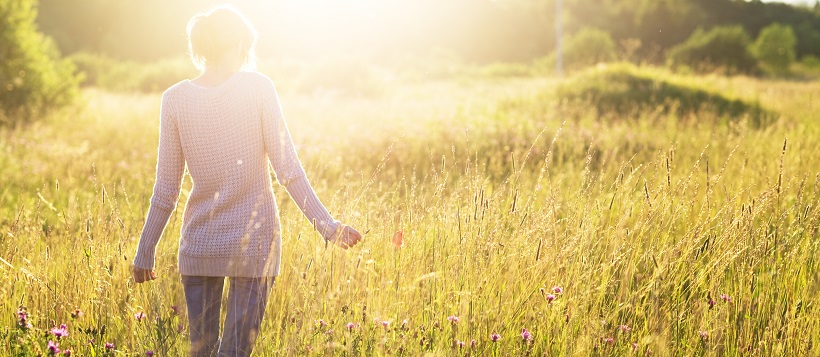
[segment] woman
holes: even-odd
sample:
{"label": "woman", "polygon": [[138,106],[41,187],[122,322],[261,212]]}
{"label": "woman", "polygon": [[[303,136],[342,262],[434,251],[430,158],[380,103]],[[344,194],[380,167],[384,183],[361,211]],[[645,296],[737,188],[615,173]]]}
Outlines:
{"label": "woman", "polygon": [[[346,249],[362,240],[358,231],[334,220],[316,196],[299,161],[280,108],[275,89],[269,78],[253,71],[256,34],[245,18],[231,7],[220,7],[193,17],[188,24],[189,49],[193,62],[202,71],[199,77],[177,83],[162,95],[157,173],[150,207],[134,261],[133,275],[137,283],[155,279],[153,270],[156,245],[177,202],[184,170],[186,165],[194,185],[186,205],[181,232],[178,260],[188,310],[191,356],[246,356],[251,353],[263,316],[268,294],[279,271],[281,252],[280,226],[268,162],[272,164],[276,177],[322,237]],[[219,322],[223,286],[226,276],[230,282],[226,320],[220,341]]]}

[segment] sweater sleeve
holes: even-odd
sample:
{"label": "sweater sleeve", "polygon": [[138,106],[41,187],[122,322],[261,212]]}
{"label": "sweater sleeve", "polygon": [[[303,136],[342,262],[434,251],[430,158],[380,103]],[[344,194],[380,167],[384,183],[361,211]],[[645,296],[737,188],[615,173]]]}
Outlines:
{"label": "sweater sleeve", "polygon": [[335,221],[316,195],[307,178],[303,168],[299,160],[293,143],[284,119],[275,89],[271,84],[267,95],[263,100],[262,123],[265,146],[269,158],[274,169],[277,181],[284,187],[305,216],[311,223],[314,229],[320,233],[326,240],[331,238],[341,223]]}
{"label": "sweater sleeve", "polygon": [[162,98],[159,137],[158,154],[155,183],[148,213],[134,260],[134,266],[143,269],[153,269],[154,265],[156,246],[169,219],[176,206],[180,191],[185,162],[180,140],[176,119],[173,114],[172,107],[166,93]]}

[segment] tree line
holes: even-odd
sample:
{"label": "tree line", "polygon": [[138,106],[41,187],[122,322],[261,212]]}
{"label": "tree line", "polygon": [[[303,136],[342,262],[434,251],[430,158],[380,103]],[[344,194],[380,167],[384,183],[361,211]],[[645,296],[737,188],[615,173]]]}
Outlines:
{"label": "tree line", "polygon": [[[528,60],[549,54],[555,47],[555,0],[414,0],[411,5],[389,2],[393,8],[380,13],[382,21],[364,18],[334,19],[336,28],[331,27],[324,33],[314,33],[303,41],[314,45],[314,51],[305,51],[306,43],[293,43],[293,32],[308,29],[292,23],[293,12],[284,1],[266,1],[236,0],[237,7],[251,9],[248,14],[259,30],[267,36],[260,46],[260,55],[320,55],[329,51],[362,52],[378,56],[406,53],[421,54],[443,48],[468,61],[483,62]],[[739,25],[753,38],[773,22],[790,26],[796,35],[796,56],[820,56],[820,9],[754,1],[736,0],[563,0],[565,33],[571,35],[585,28],[593,28],[609,33],[619,47],[650,63],[662,63],[669,49],[684,41],[698,29],[708,30],[718,26]],[[219,2],[208,0],[177,0],[170,2],[159,0],[40,0],[38,23],[45,33],[55,39],[59,48],[65,53],[83,51],[105,54],[118,59],[151,60],[180,54],[185,47],[184,24],[191,15]],[[361,26],[363,30],[341,39],[333,34],[355,26]]]}
{"label": "tree line", "polygon": [[[617,58],[633,62],[687,67],[696,71],[722,71],[726,73],[785,73],[796,57],[820,67],[820,2],[813,7],[795,7],[780,3],[736,0],[563,0],[568,62],[576,64],[592,64]],[[185,48],[184,23],[195,13],[221,2],[216,0],[39,0],[0,0],[0,121],[0,125],[25,123],[52,108],[71,102],[81,78],[76,67],[118,67],[112,63],[135,60],[155,63],[160,59],[182,54]],[[367,6],[337,15],[324,11],[320,20],[331,24],[319,31],[315,28],[318,23],[306,23],[294,17],[293,6],[302,2],[235,0],[237,6],[255,10],[246,12],[260,31],[268,36],[260,45],[259,56],[326,56],[330,53],[348,54],[357,53],[373,56],[413,56],[420,58],[439,49],[449,50],[463,60],[474,63],[514,61],[536,63],[549,62],[555,43],[556,0],[416,0],[412,2],[372,0],[369,6],[383,11],[372,17]],[[150,78],[167,76],[164,68],[146,80],[146,88],[164,87]],[[74,54],[71,61],[62,58],[61,54]],[[93,77],[93,71],[85,70],[84,77]]]}

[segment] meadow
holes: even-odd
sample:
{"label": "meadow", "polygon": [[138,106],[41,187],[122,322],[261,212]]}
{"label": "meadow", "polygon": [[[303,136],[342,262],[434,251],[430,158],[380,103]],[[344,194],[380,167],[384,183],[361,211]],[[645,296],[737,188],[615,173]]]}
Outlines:
{"label": "meadow", "polygon": [[[410,81],[389,77],[363,92],[333,89],[293,90],[287,81],[279,82],[280,99],[303,164],[318,195],[335,216],[364,232],[364,242],[347,252],[324,244],[279,185],[275,187],[283,224],[283,260],[256,349],[256,355],[468,355],[485,356],[558,355],[805,356],[820,354],[820,160],[819,83],[742,77],[684,76],[649,68],[642,73],[740,100],[766,110],[766,121],[747,113],[728,114],[710,107],[680,110],[682,104],[647,100],[648,105],[611,110],[565,96],[585,83],[576,76],[562,79],[533,75],[505,76],[477,74]],[[157,252],[157,281],[138,285],[131,280],[131,264],[148,206],[155,173],[159,94],[122,94],[87,87],[78,103],[29,126],[0,131],[0,355],[46,355],[50,341],[81,356],[185,355],[188,351],[183,291],[175,265],[182,208],[190,185],[189,178]],[[401,230],[404,245],[392,245],[392,237]]]}

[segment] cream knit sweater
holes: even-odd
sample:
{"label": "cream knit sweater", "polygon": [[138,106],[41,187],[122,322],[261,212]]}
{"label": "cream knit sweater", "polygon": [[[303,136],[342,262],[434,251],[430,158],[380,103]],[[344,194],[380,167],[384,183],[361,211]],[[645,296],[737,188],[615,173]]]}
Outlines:
{"label": "cream knit sweater", "polygon": [[281,238],[278,212],[272,189],[272,182],[268,162],[272,164],[277,180],[287,191],[318,232],[329,240],[339,226],[319,200],[310,185],[299,161],[282,113],[273,83],[264,75],[253,72],[237,72],[217,87],[205,88],[186,80],[171,87],[162,96],[157,172],[150,208],[140,239],[133,265],[145,269],[153,269],[157,244],[178,200],[183,175],[186,166],[193,183],[183,216],[178,258],[179,270],[182,275],[256,277],[278,275],[281,255]]}

